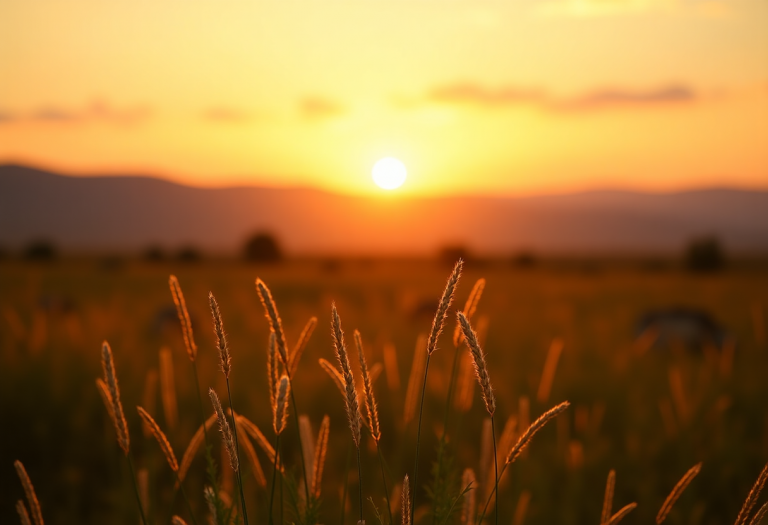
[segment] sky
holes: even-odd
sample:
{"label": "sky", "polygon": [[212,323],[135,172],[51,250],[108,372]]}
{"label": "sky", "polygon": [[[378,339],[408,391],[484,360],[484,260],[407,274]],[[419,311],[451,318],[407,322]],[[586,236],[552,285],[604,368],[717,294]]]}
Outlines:
{"label": "sky", "polygon": [[371,180],[371,168],[380,157],[400,158],[408,170],[407,181],[393,193],[428,195],[463,194],[518,195],[574,192],[609,188],[661,192],[710,187],[768,188],[768,3],[764,0],[170,0],[1,0],[0,5],[0,162],[18,162],[75,174],[147,173],[198,186],[258,185],[315,187],[341,193],[384,193]]}

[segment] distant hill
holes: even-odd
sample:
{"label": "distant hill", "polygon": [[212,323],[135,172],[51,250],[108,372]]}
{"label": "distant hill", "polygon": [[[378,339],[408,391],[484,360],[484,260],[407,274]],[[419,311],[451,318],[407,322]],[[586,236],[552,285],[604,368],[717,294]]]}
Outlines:
{"label": "distant hill", "polygon": [[627,253],[650,252],[678,253],[690,238],[710,234],[718,236],[730,251],[768,252],[768,192],[719,189],[660,194],[613,191],[515,198],[473,197],[423,198],[380,198],[339,195],[316,190],[249,187],[206,189],[189,187],[154,178],[130,176],[76,177],[65,176],[16,165],[1,165],[0,170],[0,245],[13,249],[37,238],[48,238],[66,250],[140,250],[152,244],[173,248],[187,244],[222,252],[238,251],[247,235],[262,230],[273,232],[290,254],[428,254],[447,244],[462,244],[479,253],[502,254],[524,249],[542,253]]}

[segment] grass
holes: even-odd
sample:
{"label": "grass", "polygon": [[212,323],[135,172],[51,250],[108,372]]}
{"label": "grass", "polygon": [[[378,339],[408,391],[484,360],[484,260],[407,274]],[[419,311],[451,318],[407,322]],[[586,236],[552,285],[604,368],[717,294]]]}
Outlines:
{"label": "grass", "polygon": [[[100,375],[99,348],[104,338],[111,342],[136,465],[149,471],[151,523],[160,523],[173,512],[192,522],[182,500],[171,505],[175,480],[155,442],[142,436],[136,405],[142,404],[146,370],[159,368],[158,350],[165,345],[172,351],[180,421],[171,430],[160,411],[152,414],[175,450],[184,450],[201,421],[195,374],[181,373],[188,357],[167,282],[171,272],[180,277],[195,334],[200,388],[224,389],[207,301],[208,290],[214,290],[225,314],[232,353],[232,405],[266,431],[272,423],[265,366],[269,327],[252,282],[257,275],[270,284],[288,341],[297,339],[309,317],[318,316],[318,327],[291,379],[303,411],[316,426],[327,413],[331,423],[322,493],[315,513],[320,523],[330,523],[345,515],[347,523],[359,520],[358,499],[346,510],[341,506],[349,433],[342,396],[317,363],[318,358],[333,359],[329,312],[334,300],[348,330],[359,329],[370,343],[365,350],[371,365],[384,362],[384,344],[395,345],[399,377],[409,377],[415,339],[429,329],[450,267],[428,262],[348,262],[335,269],[309,261],[260,268],[222,261],[187,266],[132,264],[106,269],[91,261],[66,262],[33,267],[5,261],[0,268],[0,402],[9,424],[2,434],[0,481],[8,494],[0,503],[0,522],[18,523],[15,505],[23,494],[11,465],[20,458],[34,482],[46,523],[138,523],[139,514],[113,428],[92,380]],[[482,276],[488,280],[472,324],[487,318],[489,329],[484,344],[501,420],[516,414],[520,396],[530,397],[531,420],[565,399],[571,400],[571,408],[534,437],[528,454],[499,469],[499,518],[510,523],[525,501],[525,525],[600,523],[605,476],[613,468],[619,474],[614,496],[619,509],[638,504],[622,523],[651,523],[681,475],[702,460],[702,469],[664,518],[670,525],[732,523],[767,457],[768,430],[764,406],[768,352],[755,319],[768,305],[768,272],[757,269],[702,276],[673,271],[648,272],[626,268],[544,268],[522,271],[502,264],[466,265],[451,312],[464,303],[474,282]],[[444,417],[454,352],[445,333],[431,359],[424,390],[423,423],[418,466],[429,471],[443,432],[459,480],[465,468],[478,469],[480,426],[486,413],[476,383],[472,410]],[[679,304],[710,310],[738,340],[731,362],[719,352],[696,354],[672,347],[652,348],[641,355],[633,324],[649,308]],[[403,424],[404,381],[399,390],[391,390],[384,372],[373,384],[381,419],[380,449],[391,480],[402,480],[415,463],[416,420]],[[350,493],[363,482],[366,523],[389,520],[384,493],[399,503],[399,492],[385,491],[376,445],[364,432],[360,448],[360,468],[349,472]],[[285,485],[298,496],[285,498],[285,516],[306,503],[299,435],[292,416],[280,445],[280,461],[286,466]],[[208,514],[202,487],[211,484],[209,466],[200,452],[184,481],[193,511],[201,524]],[[242,485],[251,523],[266,523],[269,493],[257,484],[247,463],[241,463]],[[548,352],[555,337],[564,341],[546,403],[536,401]],[[411,485],[416,525],[430,522],[431,503],[424,497],[424,487]],[[220,436],[205,434],[217,459]],[[456,323],[451,313],[445,330],[452,334]],[[487,501],[477,497],[478,513]],[[217,464],[217,475],[230,466]]]}

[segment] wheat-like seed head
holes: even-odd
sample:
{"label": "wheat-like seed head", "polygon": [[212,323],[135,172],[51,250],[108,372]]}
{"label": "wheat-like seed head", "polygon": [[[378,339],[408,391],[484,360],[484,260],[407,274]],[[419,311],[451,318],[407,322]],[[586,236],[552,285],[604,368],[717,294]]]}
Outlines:
{"label": "wheat-like seed head", "polygon": [[460,258],[454,268],[449,278],[443,293],[434,318],[427,344],[427,352],[429,356],[434,352],[437,346],[437,342],[444,325],[448,310],[453,300],[455,289],[460,278],[463,266],[463,262]]}
{"label": "wheat-like seed head", "polygon": [[114,407],[108,385],[100,378],[96,378],[96,385],[106,409],[107,409],[110,419],[117,430],[117,423],[114,411]]}
{"label": "wheat-like seed head", "polygon": [[600,524],[603,525],[607,525],[611,519],[616,476],[615,470],[610,470],[607,478],[605,492]]}
{"label": "wheat-like seed head", "polygon": [[458,311],[457,316],[472,357],[475,371],[488,414],[493,417],[496,406],[495,396],[491,384],[486,361],[485,356],[481,348],[476,335],[464,313]]}
{"label": "wheat-like seed head", "polygon": [[281,362],[284,366],[288,367],[289,363],[287,346],[282,326],[281,320],[271,293],[269,289],[261,279],[257,277],[256,282],[256,289],[263,306],[272,331],[276,334],[277,342],[277,346]]}
{"label": "wheat-like seed head", "polygon": [[409,485],[409,479],[407,473],[404,478],[401,494],[401,521],[402,525],[411,525],[411,505]]}
{"label": "wheat-like seed head", "polygon": [[[241,432],[238,436],[239,442],[244,450],[245,454],[248,458],[252,468],[254,476],[258,485],[263,488],[266,487],[267,481],[262,467],[252,443],[251,442],[246,433]],[[240,422],[236,414],[236,422]]]}
{"label": "wheat-like seed head", "polygon": [[354,443],[359,448],[360,442],[361,422],[357,392],[355,386],[355,382],[348,355],[345,345],[339,316],[335,304],[332,304],[332,334],[337,357],[339,362],[344,380],[346,407],[348,419]]}
{"label": "wheat-like seed head", "polygon": [[745,525],[754,506],[762,491],[765,484],[768,479],[768,465],[767,463],[761,472],[746,499],[737,517],[735,525]]}
{"label": "wheat-like seed head", "polygon": [[637,507],[637,503],[634,502],[627,505],[615,513],[610,519],[608,523],[610,525],[615,525],[621,521],[625,517],[633,510]]}
{"label": "wheat-like seed head", "polygon": [[283,375],[280,379],[278,386],[276,404],[277,408],[273,420],[273,427],[276,434],[281,434],[286,427],[288,410],[288,398],[290,394],[290,382],[287,375]]}
{"label": "wheat-like seed head", "polygon": [[153,418],[141,407],[137,405],[137,411],[142,419],[149,427],[153,435],[157,441],[169,464],[169,465],[174,472],[178,472],[179,468],[177,460],[170,444],[167,438]]}
{"label": "wheat-like seed head", "polygon": [[[466,314],[467,319],[471,320],[477,308],[477,306],[481,297],[486,283],[485,279],[482,278],[477,280],[473,287],[462,311]],[[457,347],[464,341],[464,337],[462,331],[460,323],[457,322],[454,332],[453,339],[454,346]]]}
{"label": "wheat-like seed head", "polygon": [[381,437],[378,409],[373,390],[372,381],[367,365],[364,352],[361,336],[358,330],[354,330],[354,337],[358,352],[359,362],[363,379],[365,398],[365,402],[369,425],[373,439],[378,442]]}
{"label": "wheat-like seed head", "polygon": [[32,516],[33,521],[35,525],[43,525],[43,520],[42,513],[37,496],[31,481],[23,464],[18,459],[13,463],[26,495],[27,500]]}
{"label": "wheat-like seed head", "polygon": [[159,359],[159,368],[160,372],[159,376],[161,389],[161,395],[166,425],[172,430],[175,428],[178,420],[178,408],[175,387],[175,381],[172,355],[169,349],[164,347],[160,350]]}
{"label": "wheat-like seed head", "polygon": [[198,428],[189,443],[182,457],[177,475],[177,485],[179,481],[178,480],[183,481],[191,466],[193,460],[197,452],[204,441],[206,429],[211,427],[217,418],[217,414],[214,413]]}
{"label": "wheat-like seed head", "polygon": [[102,365],[104,376],[104,382],[106,383],[110,395],[109,398],[112,404],[112,414],[116,429],[118,443],[126,456],[128,455],[130,446],[130,439],[127,426],[120,398],[119,388],[116,376],[111,348],[105,340],[102,345]]}
{"label": "wheat-like seed head", "polygon": [[214,324],[214,332],[216,336],[216,340],[221,369],[227,379],[229,378],[231,367],[231,358],[225,332],[223,328],[223,323],[220,311],[219,306],[212,292],[209,292],[209,301]]}
{"label": "wheat-like seed head", "polygon": [[556,417],[571,405],[566,401],[554,407],[546,412],[530,425],[521,436],[513,448],[509,452],[506,460],[506,464],[512,463],[520,454],[530,442],[534,435],[550,421]]}
{"label": "wheat-like seed head", "polygon": [[687,471],[683,477],[679,480],[666,499],[660,509],[656,517],[656,523],[659,525],[664,522],[667,516],[675,503],[690,483],[700,471],[703,464],[700,462]]}
{"label": "wheat-like seed head", "polygon": [[[236,421],[240,428],[243,428],[257,443],[267,456],[270,463],[274,465],[275,457],[275,451],[269,441],[256,425],[245,417],[238,414],[236,417]],[[278,460],[278,468],[282,473],[283,469],[281,463]]]}
{"label": "wheat-like seed head", "polygon": [[22,525],[32,525],[30,518],[25,505],[22,500],[18,500],[16,504],[16,509],[20,519]]}
{"label": "wheat-like seed head", "polygon": [[322,421],[318,435],[315,447],[313,463],[314,468],[311,479],[311,488],[310,493],[319,498],[321,494],[322,477],[327,453],[327,449],[330,426],[330,420],[328,415],[325,415]]}
{"label": "wheat-like seed head", "polygon": [[182,334],[189,359],[194,362],[197,354],[197,347],[194,340],[191,321],[180,285],[176,276],[172,275],[169,278],[169,286],[177,311],[182,330]]}
{"label": "wheat-like seed head", "polygon": [[317,324],[317,317],[311,317],[302,331],[292,353],[289,357],[289,370],[292,378],[298,367],[300,359],[305,348]]}
{"label": "wheat-like seed head", "polygon": [[221,433],[229,456],[231,467],[234,472],[238,472],[239,468],[239,462],[231,428],[222,408],[219,398],[213,388],[209,388],[209,395],[218,420]]}
{"label": "wheat-like seed head", "polygon": [[174,515],[171,521],[172,525],[187,525],[187,524],[182,518],[177,515]]}
{"label": "wheat-like seed head", "polygon": [[216,501],[216,495],[212,487],[208,486],[204,486],[204,498],[206,502],[210,515],[210,523],[215,524],[219,523]]}
{"label": "wheat-like seed head", "polygon": [[275,332],[270,332],[267,356],[267,363],[268,383],[270,391],[270,403],[274,418],[277,410],[276,403],[276,399],[279,376],[279,366],[277,356]]}
{"label": "wheat-like seed head", "polygon": [[768,512],[768,502],[765,502],[755,514],[751,520],[749,525],[760,525]]}
{"label": "wheat-like seed head", "polygon": [[461,485],[466,492],[463,497],[463,504],[461,516],[461,521],[462,525],[473,525],[474,523],[476,512],[476,490],[474,486],[476,483],[475,473],[470,467],[464,470],[462,477]]}
{"label": "wheat-like seed head", "polygon": [[305,477],[308,487],[311,487],[311,480],[314,469],[314,463],[313,465],[315,447],[314,436],[310,419],[306,414],[300,414],[298,420],[300,443],[304,459],[305,473]]}

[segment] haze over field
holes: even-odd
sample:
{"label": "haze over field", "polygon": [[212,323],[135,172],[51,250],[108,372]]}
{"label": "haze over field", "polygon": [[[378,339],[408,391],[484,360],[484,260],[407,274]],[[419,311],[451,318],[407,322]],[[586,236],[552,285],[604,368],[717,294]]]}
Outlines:
{"label": "haze over field", "polygon": [[211,189],[189,187],[150,177],[68,177],[18,166],[0,166],[0,243],[15,247],[35,238],[49,238],[67,249],[143,250],[151,244],[172,247],[188,244],[229,254],[239,249],[246,236],[259,230],[274,233],[290,254],[432,254],[447,243],[463,245],[478,253],[499,255],[525,249],[548,253],[678,253],[690,238],[716,234],[730,251],[768,252],[768,192],[728,190],[697,191],[668,194],[621,192],[596,192],[567,195],[512,198],[469,196],[442,198],[395,198],[333,194],[314,189],[239,187]]}

